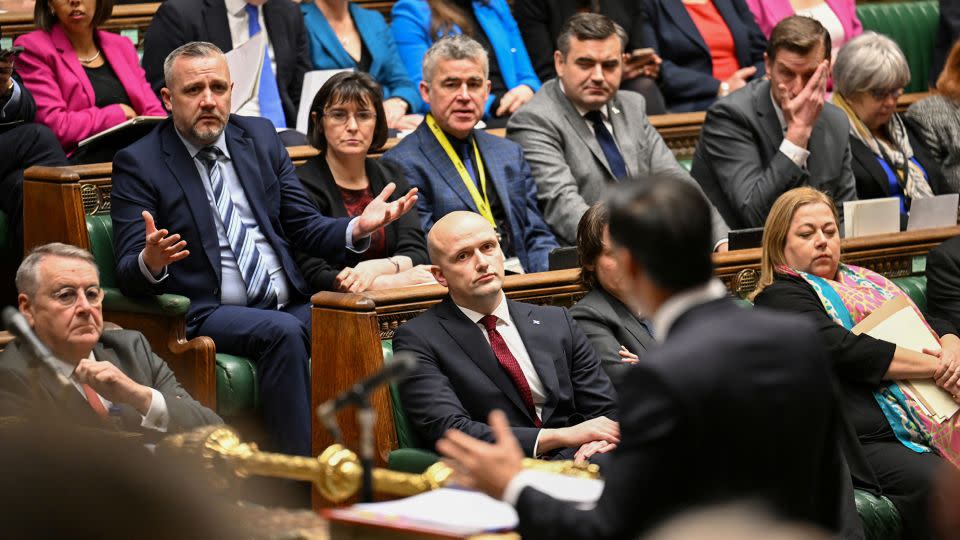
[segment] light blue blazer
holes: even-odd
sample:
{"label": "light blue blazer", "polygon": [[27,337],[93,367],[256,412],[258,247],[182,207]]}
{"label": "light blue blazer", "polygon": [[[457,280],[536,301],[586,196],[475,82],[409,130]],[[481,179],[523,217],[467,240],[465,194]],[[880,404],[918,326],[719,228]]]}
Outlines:
{"label": "light blue blazer", "polygon": [[[369,74],[382,86],[384,100],[396,97],[405,100],[410,106],[410,113],[417,113],[423,106],[417,87],[411,80],[402,64],[390,30],[381,14],[350,2],[349,10],[358,31],[372,58]],[[346,52],[335,33],[322,13],[313,2],[301,4],[309,41],[311,59],[314,69],[349,69],[357,67],[357,62]]]}
{"label": "light blue blazer", "polygon": [[[534,70],[517,25],[505,0],[474,0],[472,4],[475,17],[494,48],[493,53],[497,60],[506,88],[511,89],[526,83],[535,93],[542,86]],[[431,11],[426,0],[396,0],[391,11],[391,29],[402,60],[414,84],[418,85],[422,79],[422,60],[428,48],[441,35],[432,35],[430,31]],[[488,114],[495,96],[491,95],[487,101],[484,113]],[[462,33],[458,27],[454,27],[454,33]],[[421,112],[428,112],[425,105]]]}

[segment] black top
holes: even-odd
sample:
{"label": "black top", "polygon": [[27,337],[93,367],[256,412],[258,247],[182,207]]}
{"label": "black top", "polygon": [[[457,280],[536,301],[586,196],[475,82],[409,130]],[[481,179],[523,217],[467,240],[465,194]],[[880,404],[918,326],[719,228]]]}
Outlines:
{"label": "black top", "polygon": [[360,58],[355,60],[357,64],[356,70],[359,72],[369,73],[372,65],[372,56],[364,41],[361,36],[360,42],[361,46]]}
{"label": "black top", "polygon": [[947,320],[955,326],[960,329],[960,235],[946,241],[928,253],[926,267],[927,287],[926,291],[927,309],[930,315]]}
{"label": "black top", "polygon": [[[324,216],[337,218],[348,217],[341,193],[334,179],[324,156],[320,154],[310,159],[302,166],[295,170],[303,186]],[[429,263],[425,237],[416,211],[411,211],[385,227],[386,239],[386,256],[400,255],[409,257],[414,265]],[[333,264],[322,258],[312,256],[303,252],[295,252],[295,259],[311,291],[333,290],[334,279],[344,267],[357,265],[362,256],[344,248],[344,264]],[[389,200],[395,200],[409,191],[409,183],[393,165],[381,160],[367,159],[365,165],[370,187],[376,197],[388,182],[395,182],[396,188]]]}
{"label": "black top", "polygon": [[105,60],[103,65],[97,68],[85,67],[83,68],[87,75],[93,88],[95,95],[95,105],[100,108],[115,104],[124,104],[130,106],[131,104],[129,97],[114,71],[108,62]]}
{"label": "black top", "polygon": [[501,73],[495,53],[494,49],[488,37],[476,18],[472,5],[472,0],[455,0],[454,3],[466,17],[474,29],[474,35],[472,36],[477,42],[481,44],[488,54],[489,64],[489,79],[491,83],[491,94],[495,99],[490,109],[492,117],[499,106],[500,98],[509,90],[506,86]]}
{"label": "black top", "polygon": [[[500,240],[501,249],[507,259],[516,255],[511,239],[510,224],[508,220],[500,197],[496,190],[495,184],[490,177],[490,168],[485,166],[486,183],[486,189],[490,190],[489,194],[485,193],[483,187],[479,185],[479,171],[473,152],[473,138],[472,134],[465,139],[460,139],[445,133],[452,146],[462,159],[469,154],[478,190],[482,195],[487,195]],[[481,160],[485,159],[481,153]]]}

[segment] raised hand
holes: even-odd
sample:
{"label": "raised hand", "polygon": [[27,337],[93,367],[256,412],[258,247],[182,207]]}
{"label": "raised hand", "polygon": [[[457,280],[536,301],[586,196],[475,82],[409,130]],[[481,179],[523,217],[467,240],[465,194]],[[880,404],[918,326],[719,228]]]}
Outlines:
{"label": "raised hand", "polygon": [[382,190],[380,194],[371,201],[359,217],[353,230],[353,241],[357,242],[381,228],[401,217],[415,207],[417,200],[417,188],[413,188],[405,195],[392,202],[386,202],[396,188],[395,184],[391,182]]}
{"label": "raised hand", "polygon": [[495,112],[496,117],[514,113],[521,106],[532,98],[534,94],[533,90],[526,84],[517,86],[505,93],[502,97],[498,108]]}
{"label": "raised hand", "polygon": [[436,450],[447,458],[447,462],[455,472],[454,480],[463,486],[479,490],[499,500],[510,481],[522,468],[523,452],[503,412],[495,409],[489,416],[488,421],[496,442],[492,444],[475,439],[457,430],[448,430],[443,438],[436,443]]}
{"label": "raised hand", "polygon": [[142,414],[146,414],[152,402],[152,391],[147,387],[133,381],[115,365],[106,361],[94,361],[85,358],[79,362],[73,374],[74,378],[80,383],[88,385],[101,396],[114,403],[122,403],[132,406]]}
{"label": "raised hand", "polygon": [[802,148],[806,148],[814,125],[819,117],[824,105],[827,80],[829,76],[829,60],[823,60],[818,66],[815,72],[798,94],[793,95],[786,86],[782,84],[778,87],[781,98],[781,107],[787,127],[786,139]]}
{"label": "raised hand", "polygon": [[181,260],[189,256],[189,251],[185,249],[187,242],[182,240],[179,234],[170,235],[167,229],[157,229],[153,217],[148,211],[144,210],[141,214],[145,224],[145,245],[143,251],[143,260],[149,271],[155,276],[160,274],[167,265]]}

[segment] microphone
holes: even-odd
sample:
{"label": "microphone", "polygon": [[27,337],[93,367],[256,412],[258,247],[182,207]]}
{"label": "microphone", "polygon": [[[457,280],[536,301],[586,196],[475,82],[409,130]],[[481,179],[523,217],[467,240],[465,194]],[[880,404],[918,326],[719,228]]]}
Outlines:
{"label": "microphone", "polygon": [[327,401],[317,407],[317,415],[329,426],[327,419],[331,418],[333,413],[351,404],[362,404],[373,390],[382,385],[406,377],[415,367],[418,359],[410,352],[399,352],[394,355],[393,361],[386,365],[379,371],[358,383],[335,398]]}
{"label": "microphone", "polygon": [[42,343],[21,313],[15,307],[9,306],[3,309],[2,314],[2,321],[7,330],[21,339],[31,351],[33,355],[40,363],[48,368],[55,376],[60,385],[66,387],[71,385],[67,379],[56,367],[51,361],[54,356],[44,343]]}

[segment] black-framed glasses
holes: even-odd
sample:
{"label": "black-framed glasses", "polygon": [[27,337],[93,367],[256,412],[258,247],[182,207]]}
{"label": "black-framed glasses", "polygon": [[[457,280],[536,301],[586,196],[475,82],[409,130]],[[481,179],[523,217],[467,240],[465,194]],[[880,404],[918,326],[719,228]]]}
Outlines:
{"label": "black-framed glasses", "polygon": [[87,303],[94,307],[99,306],[104,298],[104,292],[102,288],[98,286],[91,286],[84,289],[75,287],[64,287],[52,293],[50,297],[65,307],[71,307],[76,304],[81,295],[86,299]]}

